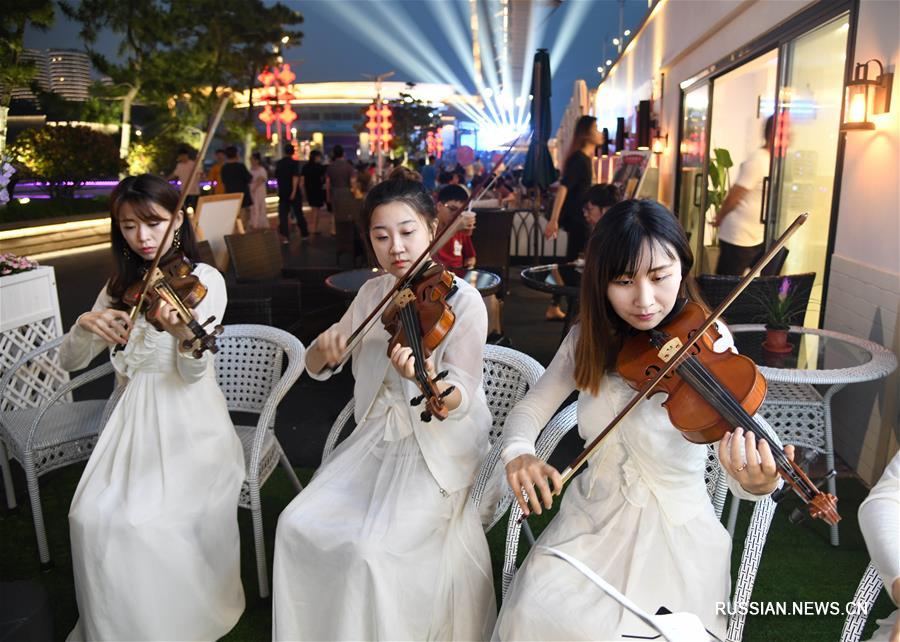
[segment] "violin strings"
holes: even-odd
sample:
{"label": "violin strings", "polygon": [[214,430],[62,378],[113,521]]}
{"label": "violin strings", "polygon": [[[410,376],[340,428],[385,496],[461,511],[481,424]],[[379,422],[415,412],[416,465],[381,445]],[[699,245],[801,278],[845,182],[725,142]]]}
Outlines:
{"label": "violin strings", "polygon": [[421,333],[411,305],[407,304],[400,309],[401,320],[407,337],[408,342],[413,352],[414,360],[414,368],[420,383],[428,377],[424,367],[424,360],[421,348]]}
{"label": "violin strings", "polygon": [[712,399],[724,400],[724,405],[720,410],[732,415],[731,422],[749,429],[759,438],[763,439],[768,443],[776,461],[803,492],[803,497],[808,503],[817,492],[808,488],[804,480],[794,470],[784,452],[773,443],[768,435],[757,426],[756,422],[734,397],[702,364],[697,362],[696,357],[690,356],[682,364],[692,380],[706,391]]}
{"label": "violin strings", "polygon": [[769,445],[775,459],[798,484],[802,481],[797,477],[783,451],[774,444],[769,436],[759,428],[755,421],[743,408],[730,392],[722,386],[720,382],[701,364],[692,358],[684,363],[692,377],[696,379],[698,384],[704,387],[713,399],[724,400],[724,411],[732,415],[730,420],[737,425],[746,426],[760,439],[764,439]]}

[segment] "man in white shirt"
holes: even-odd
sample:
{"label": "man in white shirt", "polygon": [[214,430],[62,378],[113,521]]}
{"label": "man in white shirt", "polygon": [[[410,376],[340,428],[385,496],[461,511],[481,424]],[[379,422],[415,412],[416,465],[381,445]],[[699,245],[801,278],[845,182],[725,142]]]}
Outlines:
{"label": "man in white shirt", "polygon": [[765,225],[761,222],[764,179],[768,176],[773,143],[774,117],[769,117],[765,125],[765,145],[753,151],[741,165],[737,180],[728,193],[717,215],[714,225],[720,229],[718,234],[720,253],[717,268],[717,275],[741,275],[763,256],[764,248]]}
{"label": "man in white shirt", "polygon": [[180,147],[177,154],[177,163],[172,173],[168,176],[167,180],[172,180],[177,179],[180,183],[180,190],[186,190],[188,195],[185,202],[185,208],[189,207],[196,208],[199,195],[199,187],[196,178],[189,187],[187,183],[194,168],[195,162],[192,157],[192,150],[186,147]]}

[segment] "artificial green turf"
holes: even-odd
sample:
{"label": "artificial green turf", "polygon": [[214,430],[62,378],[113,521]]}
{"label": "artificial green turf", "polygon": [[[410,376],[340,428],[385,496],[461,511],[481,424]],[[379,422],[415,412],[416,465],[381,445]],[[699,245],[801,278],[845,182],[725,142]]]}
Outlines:
{"label": "artificial green turf", "polygon": [[[773,521],[752,596],[753,601],[784,602],[816,601],[845,603],[850,600],[869,559],[856,521],[856,510],[868,491],[854,479],[840,479],[838,483],[839,509],[842,516],[840,548],[829,546],[827,528],[822,522],[791,525],[786,516],[792,507],[779,507]],[[75,623],[77,616],[68,539],[67,510],[84,465],[73,465],[44,476],[41,481],[42,502],[54,568],[46,573],[39,572],[36,544],[27,497],[20,497],[20,507],[12,513],[3,512],[0,518],[0,576],[3,580],[30,579],[42,583],[49,593],[56,637],[62,640]],[[844,620],[844,615],[810,616],[786,616],[748,615],[744,638],[746,642],[813,641],[838,640]],[[224,639],[235,641],[269,641],[271,637],[271,600],[259,600],[250,513],[241,509],[239,516],[242,540],[242,576],[248,606],[237,625]],[[275,527],[278,515],[293,496],[293,487],[279,468],[263,488],[262,495],[267,554],[271,570]],[[505,542],[507,521],[504,517],[488,535],[498,593]],[[751,506],[744,501],[738,523],[733,554],[733,570],[738,566]],[[875,617],[885,617],[893,608],[883,591],[867,624],[866,635],[871,634]],[[537,536],[556,511],[557,502],[553,510],[541,517],[530,518],[531,527]],[[309,480],[312,470],[299,470],[301,481]],[[523,558],[528,547],[523,536],[518,557]]]}

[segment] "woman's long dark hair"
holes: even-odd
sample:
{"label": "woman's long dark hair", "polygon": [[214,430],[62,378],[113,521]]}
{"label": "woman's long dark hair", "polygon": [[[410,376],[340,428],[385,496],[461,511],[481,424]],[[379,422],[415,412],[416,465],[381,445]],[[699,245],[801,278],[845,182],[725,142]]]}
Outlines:
{"label": "woman's long dark hair", "polygon": [[408,179],[403,176],[383,181],[371,189],[366,196],[360,214],[359,228],[371,261],[375,262],[375,254],[369,232],[374,211],[377,207],[393,202],[403,202],[424,219],[426,225],[430,230],[436,218],[436,209],[434,201],[430,194],[421,181]]}
{"label": "woman's long dark hair", "polygon": [[596,129],[596,125],[597,119],[592,116],[586,115],[579,118],[576,123],[571,143],[567,151],[563,167],[564,168],[572,156],[579,151],[589,142],[592,131]]}
{"label": "woman's long dark hair", "polygon": [[[179,197],[179,192],[161,177],[149,174],[125,177],[116,187],[111,194],[111,243],[115,265],[115,272],[110,280],[107,290],[112,299],[118,302],[129,285],[144,277],[142,269],[149,263],[142,257],[131,250],[119,227],[119,218],[123,206],[128,205],[131,211],[136,217],[145,222],[164,221],[153,208],[157,204],[170,213],[174,213]],[[179,234],[180,250],[193,262],[199,261],[199,253],[192,225],[188,217],[184,215]],[[167,254],[171,254],[175,248],[171,248]]]}
{"label": "woman's long dark hair", "polygon": [[[677,219],[666,207],[653,200],[625,200],[611,207],[595,226],[588,243],[580,296],[580,332],[576,353],[575,381],[579,389],[597,393],[602,376],[614,366],[619,351],[630,326],[616,314],[607,296],[607,290],[611,281],[619,276],[634,274],[647,242],[658,241],[670,259],[680,259],[682,275],[682,290],[693,298],[696,290],[690,286],[690,273],[694,258],[684,231]],[[651,257],[651,263],[658,262],[659,257]]]}

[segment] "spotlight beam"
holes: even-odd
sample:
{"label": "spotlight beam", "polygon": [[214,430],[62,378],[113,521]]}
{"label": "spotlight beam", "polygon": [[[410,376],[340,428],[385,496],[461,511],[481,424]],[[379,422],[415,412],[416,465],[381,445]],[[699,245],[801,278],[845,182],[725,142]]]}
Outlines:
{"label": "spotlight beam", "polygon": [[[359,37],[367,41],[372,47],[380,52],[414,77],[423,78],[437,77],[442,78],[450,84],[457,87],[457,91],[464,91],[464,85],[454,78],[448,78],[447,74],[431,68],[424,63],[430,52],[432,61],[436,55],[431,47],[426,47],[420,60],[405,54],[398,48],[385,43],[375,35],[371,28],[371,23],[365,20],[358,11],[354,11],[342,2],[334,2],[332,7],[348,25],[356,31]],[[487,115],[469,105],[457,103],[461,111],[478,123],[490,120]],[[414,50],[420,50],[418,42],[411,45]],[[397,22],[397,14],[391,14],[392,21]],[[397,31],[403,33],[404,28]],[[404,29],[408,32],[414,30]],[[372,4],[377,7],[377,2]]]}
{"label": "spotlight beam", "polygon": [[568,2],[563,5],[565,13],[554,43],[551,48],[551,73],[555,74],[559,64],[566,54],[579,30],[585,23],[587,14],[593,3],[586,2]]}

